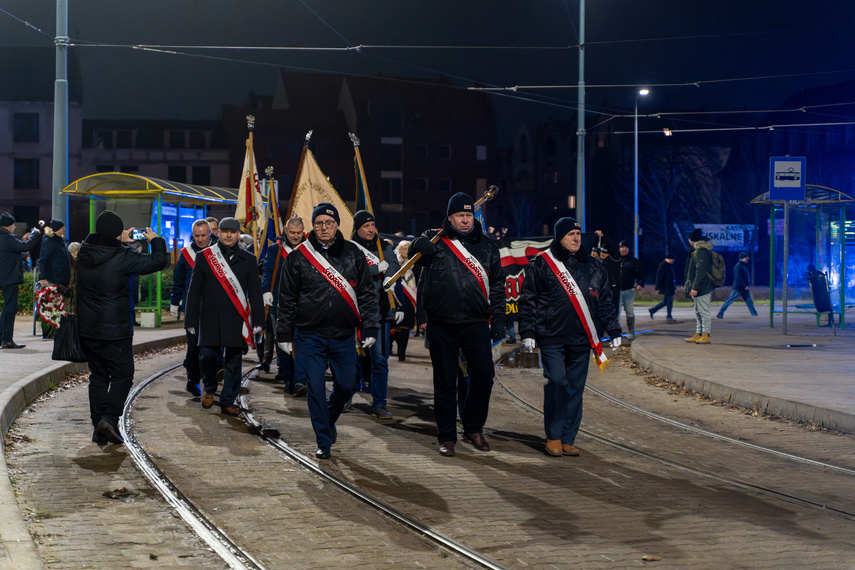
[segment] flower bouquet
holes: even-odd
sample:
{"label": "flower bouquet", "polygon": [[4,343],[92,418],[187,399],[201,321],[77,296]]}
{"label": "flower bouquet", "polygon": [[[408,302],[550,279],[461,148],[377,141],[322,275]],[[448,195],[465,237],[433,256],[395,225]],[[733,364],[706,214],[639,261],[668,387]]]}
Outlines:
{"label": "flower bouquet", "polygon": [[61,316],[66,314],[65,307],[65,300],[63,296],[56,285],[48,285],[38,291],[36,301],[37,311],[43,322],[54,328],[59,326]]}

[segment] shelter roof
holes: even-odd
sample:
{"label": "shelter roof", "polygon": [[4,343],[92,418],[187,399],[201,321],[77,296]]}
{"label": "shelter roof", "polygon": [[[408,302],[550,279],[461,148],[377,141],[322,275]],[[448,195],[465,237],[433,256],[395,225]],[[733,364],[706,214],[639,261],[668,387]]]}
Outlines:
{"label": "shelter roof", "polygon": [[[855,199],[844,192],[817,185],[805,184],[805,201],[794,205],[798,207],[809,207],[813,205],[832,204],[840,204],[851,205],[855,204]],[[786,201],[776,200],[770,200],[770,194],[768,191],[753,199],[750,203],[755,205],[770,204],[782,204]]]}
{"label": "shelter roof", "polygon": [[155,198],[162,194],[165,201],[178,203],[207,204],[216,203],[237,204],[238,189],[194,185],[170,181],[127,173],[109,172],[94,174],[78,179],[62,189],[63,193],[75,195],[102,198]]}

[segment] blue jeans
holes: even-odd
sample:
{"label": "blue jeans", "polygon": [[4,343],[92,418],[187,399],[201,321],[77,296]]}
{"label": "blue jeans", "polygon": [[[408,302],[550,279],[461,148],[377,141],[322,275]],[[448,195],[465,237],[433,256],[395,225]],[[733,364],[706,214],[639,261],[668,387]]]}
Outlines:
{"label": "blue jeans", "polygon": [[219,347],[201,346],[200,351],[200,364],[204,393],[215,394],[218,386],[217,372],[220,366],[219,361],[223,358],[224,379],[223,386],[220,396],[220,408],[233,406],[240,390],[242,371],[242,363],[243,347]]}
{"label": "blue jeans", "polygon": [[628,289],[626,290],[621,290],[620,293],[618,309],[618,319],[620,316],[620,308],[622,306],[626,314],[626,319],[635,319],[634,311],[635,289]]}
{"label": "blue jeans", "polygon": [[358,358],[357,376],[363,383],[367,380],[370,385],[370,392],[372,396],[372,411],[376,409],[387,405],[387,393],[389,369],[388,362],[390,351],[390,323],[381,321],[379,328],[378,338],[369,350],[369,354]]}
{"label": "blue jeans", "polygon": [[751,315],[754,316],[759,316],[754,306],[753,300],[748,290],[738,291],[740,290],[732,290],[731,294],[721,307],[718,313],[719,316],[723,316],[726,310],[737,298],[742,297],[748,308]]}
{"label": "blue jeans", "polygon": [[[298,372],[304,374],[308,390],[308,408],[318,447],[329,449],[333,443],[332,427],[336,422],[345,406],[355,392],[356,386],[356,352],[354,335],[331,339],[294,331],[294,341],[293,348]],[[331,368],[333,379],[333,387],[328,400],[326,395],[325,376],[327,365]]]}
{"label": "blue jeans", "polygon": [[14,323],[18,308],[18,304],[19,284],[10,284],[2,287],[2,291],[4,303],[0,316],[0,342],[4,343],[13,341]]}
{"label": "blue jeans", "polygon": [[574,444],[582,419],[582,399],[592,350],[588,347],[575,347],[567,345],[540,346],[544,375],[547,379],[544,385],[544,424],[547,440],[561,440],[562,444]]}
{"label": "blue jeans", "polygon": [[663,307],[667,307],[667,318],[672,318],[672,313],[674,294],[664,294],[664,299],[654,307],[650,309],[651,316]]}

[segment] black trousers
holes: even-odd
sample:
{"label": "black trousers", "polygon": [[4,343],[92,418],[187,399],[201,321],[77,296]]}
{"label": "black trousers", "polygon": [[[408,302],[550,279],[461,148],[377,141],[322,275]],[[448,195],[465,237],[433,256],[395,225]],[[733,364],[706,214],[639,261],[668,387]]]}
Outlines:
{"label": "black trousers", "polygon": [[435,417],[439,432],[438,442],[457,441],[456,421],[458,410],[458,387],[459,355],[461,350],[466,360],[469,387],[466,398],[459,410],[464,433],[477,433],[482,431],[487,418],[494,375],[489,325],[486,321],[462,325],[430,321],[426,331],[433,371]]}
{"label": "black trousers", "polygon": [[19,284],[15,283],[1,287],[4,300],[4,304],[0,316],[0,342],[4,343],[13,341],[14,323],[18,308],[18,304]]}
{"label": "black trousers", "polygon": [[200,353],[198,345],[198,332],[191,333],[185,329],[187,341],[187,347],[184,365],[187,372],[187,380],[198,384],[201,380]]}
{"label": "black trousers", "polygon": [[90,417],[94,427],[102,419],[116,424],[121,415],[128,395],[133,383],[134,370],[133,349],[133,339],[105,340],[80,336],[81,347],[87,356],[90,370],[89,387]]}

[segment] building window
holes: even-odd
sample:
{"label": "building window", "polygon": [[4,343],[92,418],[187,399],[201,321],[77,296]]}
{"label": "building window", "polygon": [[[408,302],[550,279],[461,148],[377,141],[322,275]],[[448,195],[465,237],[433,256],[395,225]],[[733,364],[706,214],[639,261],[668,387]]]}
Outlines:
{"label": "building window", "polygon": [[117,130],[115,134],[116,134],[116,141],[115,145],[117,149],[129,149],[133,148],[133,130]]}
{"label": "building window", "polygon": [[414,187],[416,191],[421,192],[428,192],[428,178],[420,177],[414,179]]}
{"label": "building window", "polygon": [[285,146],[286,158],[296,158],[301,156],[302,151],[303,143],[298,141],[286,141]]}
{"label": "building window", "polygon": [[168,180],[175,182],[183,183],[187,183],[187,170],[186,166],[180,165],[181,166],[173,165],[169,165],[168,168]]}
{"label": "building window", "polygon": [[39,189],[39,159],[14,159],[14,179],[13,184],[15,189]]}
{"label": "building window", "polygon": [[210,166],[192,166],[192,184],[204,186],[210,186],[211,182],[211,170]]}
{"label": "building window", "polygon": [[487,145],[476,145],[476,161],[487,161]]}
{"label": "building window", "polygon": [[100,164],[95,166],[95,170],[97,173],[114,172],[115,170],[113,165],[111,164]]}
{"label": "building window", "polygon": [[14,142],[39,142],[39,117],[38,113],[14,113],[13,138]]}
{"label": "building window", "polygon": [[120,172],[124,173],[135,174],[139,172],[139,166],[137,165],[122,165],[120,168]]}
{"label": "building window", "polygon": [[438,179],[438,191],[445,193],[452,193],[452,183],[451,179],[443,178]]}
{"label": "building window", "polygon": [[416,145],[416,157],[421,159],[425,159],[429,157],[428,145],[424,144]]}
{"label": "building window", "polygon": [[398,204],[402,203],[401,182],[401,178],[384,178],[382,181],[382,191],[384,204]]}
{"label": "building window", "polygon": [[113,135],[112,131],[103,129],[96,129],[93,133],[93,147],[98,149],[107,150],[113,149]]}
{"label": "building window", "polygon": [[380,134],[383,136],[400,136],[402,132],[402,119],[400,111],[398,109],[390,108],[382,108],[380,111]]}
{"label": "building window", "polygon": [[280,141],[275,140],[267,141],[266,150],[266,154],[268,159],[272,160],[276,160],[282,157],[282,146]]}
{"label": "building window", "polygon": [[437,157],[442,160],[447,160],[451,159],[451,145],[439,145],[437,148]]}
{"label": "building window", "polygon": [[189,148],[196,149],[203,149],[207,148],[206,141],[205,131],[197,130],[191,130],[189,133]]}
{"label": "building window", "polygon": [[168,142],[168,148],[173,149],[181,149],[185,148],[185,132],[183,131],[171,130],[173,131],[169,131]]}
{"label": "building window", "polygon": [[400,171],[402,168],[402,160],[401,156],[402,146],[395,144],[383,144],[381,147],[381,170],[388,171]]}

